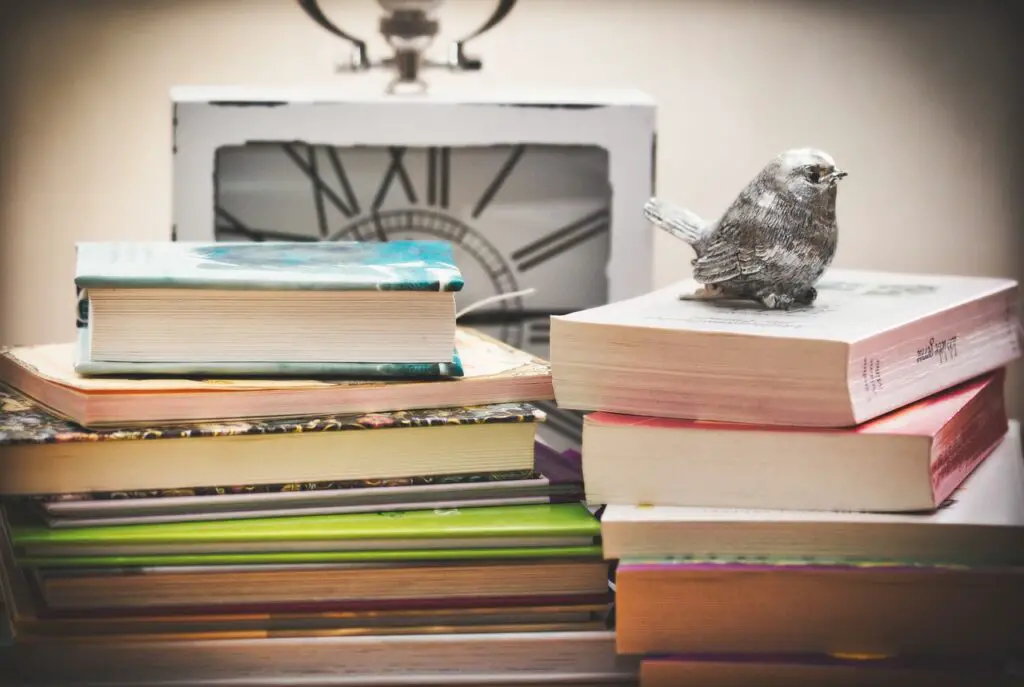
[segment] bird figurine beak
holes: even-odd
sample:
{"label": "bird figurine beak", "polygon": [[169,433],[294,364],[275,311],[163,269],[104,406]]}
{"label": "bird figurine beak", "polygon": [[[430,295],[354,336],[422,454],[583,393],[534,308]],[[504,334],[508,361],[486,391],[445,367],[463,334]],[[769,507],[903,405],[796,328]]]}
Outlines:
{"label": "bird figurine beak", "polygon": [[832,182],[838,181],[847,176],[848,172],[841,170],[837,168],[829,175],[829,181]]}

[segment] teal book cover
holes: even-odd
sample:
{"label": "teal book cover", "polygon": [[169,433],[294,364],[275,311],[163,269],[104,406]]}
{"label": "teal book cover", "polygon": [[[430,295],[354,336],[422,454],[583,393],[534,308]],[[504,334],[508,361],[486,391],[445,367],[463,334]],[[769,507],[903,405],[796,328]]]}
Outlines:
{"label": "teal book cover", "polygon": [[263,290],[352,290],[461,291],[464,282],[448,242],[407,240],[386,242],[128,242],[86,242],[77,244],[76,286],[80,288],[173,288]]}

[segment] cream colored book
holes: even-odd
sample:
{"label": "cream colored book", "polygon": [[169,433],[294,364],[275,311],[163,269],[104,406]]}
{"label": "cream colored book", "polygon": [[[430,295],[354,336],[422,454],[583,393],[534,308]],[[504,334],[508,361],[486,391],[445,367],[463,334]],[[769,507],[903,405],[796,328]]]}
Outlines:
{"label": "cream colored book", "polygon": [[680,300],[698,287],[694,281],[684,281],[641,296],[551,319],[550,357],[556,401],[561,408],[692,419],[808,426],[853,426],[1019,359],[1022,345],[1017,282],[1006,279],[832,269],[818,285],[819,297],[813,307],[775,312],[753,303]]}
{"label": "cream colored book", "polygon": [[600,517],[604,556],[609,559],[713,557],[734,558],[768,557],[1004,565],[1024,563],[1024,473],[1019,423],[1013,422],[1005,438],[938,510],[920,513],[872,513],[684,507],[648,507],[609,505]]}

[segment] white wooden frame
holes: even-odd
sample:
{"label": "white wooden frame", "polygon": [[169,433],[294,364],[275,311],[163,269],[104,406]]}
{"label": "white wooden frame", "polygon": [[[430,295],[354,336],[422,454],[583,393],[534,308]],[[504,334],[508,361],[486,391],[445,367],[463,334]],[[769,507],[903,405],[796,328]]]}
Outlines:
{"label": "white wooden frame", "polygon": [[645,95],[634,91],[533,93],[456,94],[408,97],[353,95],[340,90],[278,89],[209,86],[172,89],[174,115],[173,198],[173,238],[179,240],[214,241],[214,167],[217,148],[253,141],[298,141],[322,145],[441,146],[467,146],[523,143],[598,146],[607,151],[612,192],[608,298],[613,301],[645,293],[653,288],[653,231],[642,215],[642,206],[654,193],[655,103]]}

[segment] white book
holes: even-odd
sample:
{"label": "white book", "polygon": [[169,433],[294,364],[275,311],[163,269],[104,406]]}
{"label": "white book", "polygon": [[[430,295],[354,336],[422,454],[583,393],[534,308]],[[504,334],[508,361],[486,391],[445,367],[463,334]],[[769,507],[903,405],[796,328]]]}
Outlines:
{"label": "white book", "polygon": [[601,526],[604,557],[611,559],[648,558],[731,558],[746,557],[839,559],[866,561],[907,561],[917,563],[1024,564],[1024,473],[1019,422],[1011,421],[1005,440],[971,474],[943,507],[928,513],[871,513],[609,505],[603,513]]}
{"label": "white book", "polygon": [[755,303],[681,300],[679,295],[692,293],[699,286],[690,279],[641,296],[551,319],[551,357],[556,402],[561,408],[677,418],[809,426],[853,426],[1020,358],[1022,341],[1017,309],[1018,284],[1008,279],[891,273],[833,269],[818,284],[819,297],[812,307],[787,311],[767,310]]}

